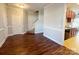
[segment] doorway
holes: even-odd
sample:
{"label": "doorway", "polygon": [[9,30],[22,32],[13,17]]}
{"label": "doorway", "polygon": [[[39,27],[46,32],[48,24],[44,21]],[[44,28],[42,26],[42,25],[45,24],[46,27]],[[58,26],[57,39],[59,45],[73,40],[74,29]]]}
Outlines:
{"label": "doorway", "polygon": [[78,4],[74,3],[73,4],[71,3],[72,4],[67,4],[67,9],[66,13],[67,11],[66,16],[66,20],[65,31],[65,35],[64,46],[75,52],[79,53],[79,8]]}

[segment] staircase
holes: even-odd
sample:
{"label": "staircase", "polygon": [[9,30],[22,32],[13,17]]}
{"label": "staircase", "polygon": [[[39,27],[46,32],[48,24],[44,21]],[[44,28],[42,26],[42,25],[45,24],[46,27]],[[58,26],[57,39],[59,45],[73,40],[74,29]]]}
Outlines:
{"label": "staircase", "polygon": [[38,20],[38,11],[35,12],[36,16],[37,16],[35,21],[33,21],[31,28],[32,26],[32,30],[30,30],[26,33],[29,34],[33,34],[34,36],[35,32],[35,26]]}
{"label": "staircase", "polygon": [[36,34],[33,32],[35,32],[35,28],[33,28],[33,29],[27,32],[27,34],[34,34],[32,35]]}

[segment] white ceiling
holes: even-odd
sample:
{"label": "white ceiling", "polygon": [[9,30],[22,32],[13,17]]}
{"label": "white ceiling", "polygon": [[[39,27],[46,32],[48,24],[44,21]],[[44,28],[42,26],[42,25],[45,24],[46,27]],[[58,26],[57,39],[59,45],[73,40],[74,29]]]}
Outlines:
{"label": "white ceiling", "polygon": [[30,10],[37,10],[42,9],[49,3],[29,3],[25,4],[28,5]]}
{"label": "white ceiling", "polygon": [[10,3],[7,5],[12,5],[23,8],[27,10],[32,10],[33,11],[41,9],[42,9],[49,3]]}

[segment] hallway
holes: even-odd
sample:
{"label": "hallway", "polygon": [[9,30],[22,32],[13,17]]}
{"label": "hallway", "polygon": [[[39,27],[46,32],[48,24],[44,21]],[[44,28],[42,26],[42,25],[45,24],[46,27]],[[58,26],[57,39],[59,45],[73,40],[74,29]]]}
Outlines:
{"label": "hallway", "polygon": [[75,55],[76,54],[77,56],[77,53],[74,52],[62,46],[61,46],[58,44],[52,41],[45,37],[41,34],[34,34],[36,35],[30,34],[19,34],[17,35],[16,35],[8,37],[6,41],[0,49],[0,54],[3,55]]}

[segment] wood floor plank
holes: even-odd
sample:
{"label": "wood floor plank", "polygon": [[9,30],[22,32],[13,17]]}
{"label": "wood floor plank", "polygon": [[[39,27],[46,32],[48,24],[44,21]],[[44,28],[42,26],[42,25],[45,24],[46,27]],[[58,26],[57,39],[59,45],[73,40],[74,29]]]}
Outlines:
{"label": "wood floor plank", "polygon": [[12,36],[8,37],[6,41],[0,49],[0,55],[76,55],[79,53],[75,53],[74,51],[72,51],[65,47],[60,45],[45,37],[41,34],[34,34],[36,35],[28,34],[19,34]]}

